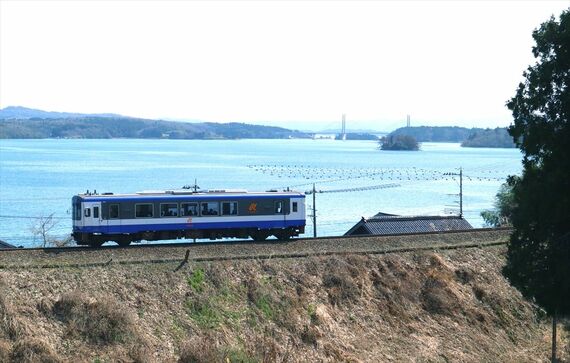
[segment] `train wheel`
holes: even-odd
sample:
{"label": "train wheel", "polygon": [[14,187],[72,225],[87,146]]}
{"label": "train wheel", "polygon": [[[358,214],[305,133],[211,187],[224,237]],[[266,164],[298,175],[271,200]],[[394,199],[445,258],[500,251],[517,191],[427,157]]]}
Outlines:
{"label": "train wheel", "polygon": [[120,239],[117,241],[116,242],[119,246],[124,247],[129,246],[131,242],[131,240],[127,238],[123,239]]}
{"label": "train wheel", "polygon": [[104,242],[105,241],[95,240],[97,241],[93,241],[89,242],[89,246],[94,247],[101,247]]}
{"label": "train wheel", "polygon": [[269,233],[268,232],[259,230],[260,231],[253,232],[251,236],[254,241],[264,241],[269,235]]}
{"label": "train wheel", "polygon": [[277,239],[282,241],[286,241],[290,239],[291,237],[291,235],[289,231],[287,230],[280,230],[274,234]]}

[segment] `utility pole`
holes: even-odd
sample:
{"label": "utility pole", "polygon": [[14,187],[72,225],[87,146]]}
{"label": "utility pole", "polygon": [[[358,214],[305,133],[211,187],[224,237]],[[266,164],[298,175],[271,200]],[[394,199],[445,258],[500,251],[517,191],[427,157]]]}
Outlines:
{"label": "utility pole", "polygon": [[460,167],[459,177],[460,181],[460,191],[459,196],[460,208],[460,212],[459,214],[460,218],[463,218],[463,192],[462,173],[462,167]]}
{"label": "utility pole", "polygon": [[313,197],[313,229],[314,227],[313,233],[313,237],[316,238],[317,237],[317,233],[316,214],[316,192],[315,183],[313,183],[313,187],[312,191]]}
{"label": "utility pole", "polygon": [[[459,194],[450,194],[454,196],[459,196],[459,217],[463,219],[463,176],[462,167],[459,168],[459,173],[451,172],[447,172],[442,174],[444,175],[455,176],[459,176]],[[451,179],[455,180],[454,178]],[[455,203],[457,202],[456,200]]]}

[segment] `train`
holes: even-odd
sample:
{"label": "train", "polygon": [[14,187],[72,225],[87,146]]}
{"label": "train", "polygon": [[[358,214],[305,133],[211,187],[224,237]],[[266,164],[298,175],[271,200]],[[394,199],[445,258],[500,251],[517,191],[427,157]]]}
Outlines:
{"label": "train", "polygon": [[87,192],[72,196],[72,236],[76,244],[97,247],[106,242],[114,242],[123,247],[143,240],[148,241],[186,239],[194,239],[251,238],[256,241],[262,241],[273,235],[281,241],[304,233],[306,221],[305,212],[305,196],[302,192],[269,190],[264,192],[250,192],[246,190],[231,189],[217,190],[183,190],[148,191],[125,194]]}

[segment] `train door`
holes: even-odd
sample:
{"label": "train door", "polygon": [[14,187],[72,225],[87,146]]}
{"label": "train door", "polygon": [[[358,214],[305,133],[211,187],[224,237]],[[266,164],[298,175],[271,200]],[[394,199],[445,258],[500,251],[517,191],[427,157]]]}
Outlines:
{"label": "train door", "polygon": [[283,223],[281,227],[284,228],[285,228],[287,224],[286,221],[287,216],[286,209],[286,200],[279,200],[275,202],[275,214],[282,215],[282,221]]}
{"label": "train door", "polygon": [[102,219],[101,202],[95,202],[93,203],[84,203],[83,213],[84,227],[94,227],[98,232],[101,225]]}
{"label": "train door", "polygon": [[103,223],[105,227],[105,232],[110,234],[119,232],[121,224],[120,213],[120,203],[103,203],[102,208],[105,208],[105,212],[107,212],[105,221],[103,219]]}

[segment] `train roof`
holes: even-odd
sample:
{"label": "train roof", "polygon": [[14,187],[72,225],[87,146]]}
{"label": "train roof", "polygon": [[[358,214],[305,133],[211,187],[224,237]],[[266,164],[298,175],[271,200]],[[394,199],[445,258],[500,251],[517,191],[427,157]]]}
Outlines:
{"label": "train roof", "polygon": [[175,190],[154,191],[150,190],[127,194],[118,194],[107,192],[103,193],[91,192],[87,191],[86,193],[76,195],[76,197],[89,200],[106,200],[131,199],[160,199],[164,198],[168,199],[176,197],[195,197],[201,199],[210,198],[221,199],[219,198],[252,197],[273,197],[277,196],[286,197],[304,197],[304,193],[296,191],[280,191],[276,190],[260,191],[250,191],[239,189],[230,189],[200,190],[196,191],[185,189]]}

